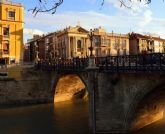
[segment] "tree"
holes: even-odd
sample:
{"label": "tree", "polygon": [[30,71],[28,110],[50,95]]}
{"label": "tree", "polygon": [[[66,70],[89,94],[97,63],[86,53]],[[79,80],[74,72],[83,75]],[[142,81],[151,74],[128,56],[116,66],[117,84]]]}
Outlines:
{"label": "tree", "polygon": [[[37,13],[44,12],[52,12],[50,13],[54,14],[59,6],[63,4],[62,3],[65,1],[63,0],[38,0],[36,0],[40,3],[32,9],[29,10],[32,11],[32,12],[35,16]],[[118,0],[120,3],[120,7],[125,6],[123,7],[130,8],[131,8],[131,3],[137,2],[141,3],[139,2],[144,2],[144,4],[150,4],[151,2],[151,0]],[[105,0],[102,0],[101,6],[105,5],[106,4]],[[50,2],[50,1],[51,1],[51,5]]]}

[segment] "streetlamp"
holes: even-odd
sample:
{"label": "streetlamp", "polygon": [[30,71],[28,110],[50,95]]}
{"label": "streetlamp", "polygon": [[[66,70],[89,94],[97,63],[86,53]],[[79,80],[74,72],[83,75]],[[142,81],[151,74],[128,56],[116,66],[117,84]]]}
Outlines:
{"label": "streetlamp", "polygon": [[93,38],[94,34],[92,30],[93,29],[90,29],[90,33],[88,34],[90,41],[90,47],[88,48],[90,51],[90,57],[91,57],[95,56],[93,54],[93,48],[94,50],[93,45]]}
{"label": "streetlamp", "polygon": [[38,64],[39,60],[40,60],[39,57],[38,45],[37,44],[39,43],[36,42],[34,46],[35,46],[35,54],[34,63],[37,64]]}
{"label": "streetlamp", "polygon": [[93,48],[94,50],[93,44],[93,40],[94,34],[92,30],[93,29],[90,29],[90,33],[88,34],[90,41],[90,47],[88,48],[90,51],[89,63],[88,68],[95,68],[96,67],[95,60],[93,53]]}

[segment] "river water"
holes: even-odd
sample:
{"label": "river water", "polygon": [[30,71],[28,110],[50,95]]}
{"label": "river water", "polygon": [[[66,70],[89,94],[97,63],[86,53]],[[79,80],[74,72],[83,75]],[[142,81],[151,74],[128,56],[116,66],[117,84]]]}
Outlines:
{"label": "river water", "polygon": [[[63,102],[52,104],[45,104],[29,106],[13,108],[6,108],[0,109],[0,134],[88,134],[89,132],[89,106],[87,102],[81,101],[77,101],[73,102],[71,101],[66,101],[68,102]],[[152,124],[138,132],[135,134],[165,134],[165,124],[163,121],[159,121],[159,122]]]}

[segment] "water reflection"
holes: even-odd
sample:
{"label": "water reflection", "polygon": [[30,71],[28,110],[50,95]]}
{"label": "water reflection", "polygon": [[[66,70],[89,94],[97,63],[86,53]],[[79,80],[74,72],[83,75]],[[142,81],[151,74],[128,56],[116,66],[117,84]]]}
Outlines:
{"label": "water reflection", "polygon": [[53,104],[46,104],[34,106],[23,107],[8,109],[1,109],[0,112],[0,134],[63,134],[67,133],[78,134],[85,134],[89,133],[88,112],[88,102],[78,101],[76,102],[65,102]]}
{"label": "water reflection", "polygon": [[[89,134],[89,110],[88,103],[83,101],[77,101],[75,102],[69,101],[65,102],[62,102],[54,104],[47,104],[30,106],[14,108],[6,109],[0,109],[0,134]],[[163,120],[162,120],[155,123],[149,125],[135,133],[133,134],[165,134],[165,121]]]}
{"label": "water reflection", "polygon": [[143,128],[134,134],[165,134],[165,120],[163,119],[161,120],[160,120],[147,126]]}

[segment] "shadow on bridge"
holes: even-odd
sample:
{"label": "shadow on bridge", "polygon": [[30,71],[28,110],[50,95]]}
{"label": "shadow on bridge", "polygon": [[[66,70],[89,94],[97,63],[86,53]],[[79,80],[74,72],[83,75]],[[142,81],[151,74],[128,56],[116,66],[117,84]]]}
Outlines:
{"label": "shadow on bridge", "polygon": [[144,128],[152,123],[157,122],[155,121],[162,120],[164,118],[165,106],[165,86],[163,85],[161,86],[156,88],[151,91],[142,97],[138,99],[136,97],[136,101],[138,102],[137,106],[135,106],[134,113],[132,117],[131,129],[135,131],[136,130],[140,129],[144,127]]}

